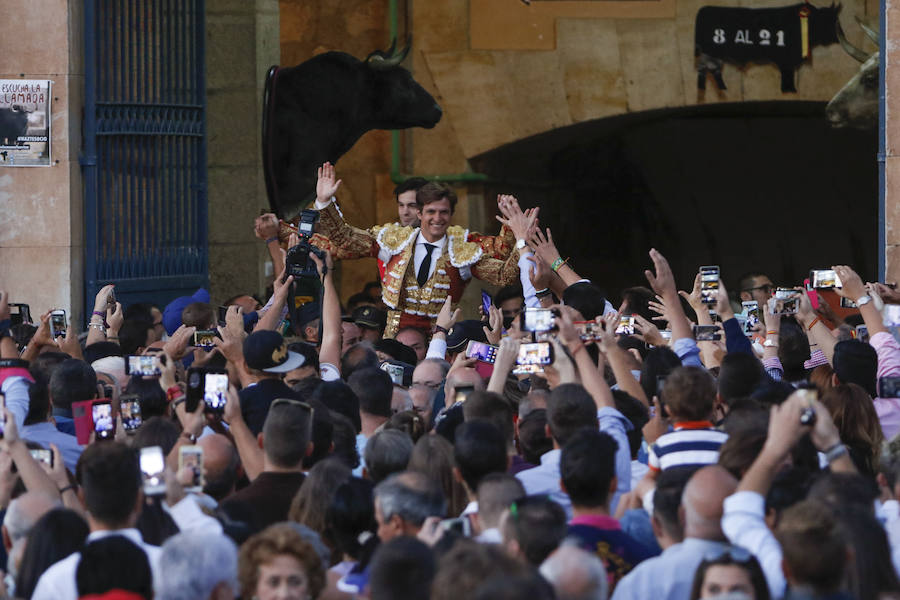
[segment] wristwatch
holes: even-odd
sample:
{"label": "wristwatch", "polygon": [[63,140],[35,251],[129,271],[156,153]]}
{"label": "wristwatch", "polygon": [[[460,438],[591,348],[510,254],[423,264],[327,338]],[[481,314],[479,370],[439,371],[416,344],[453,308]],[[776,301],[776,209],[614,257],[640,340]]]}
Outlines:
{"label": "wristwatch", "polygon": [[516,249],[521,250],[525,248],[526,246],[526,241],[523,239],[517,239],[516,244]]}
{"label": "wristwatch", "polygon": [[856,303],[858,307],[867,304],[872,301],[872,297],[868,295],[864,295],[856,300]]}
{"label": "wristwatch", "polygon": [[764,343],[764,347],[778,347],[778,341],[774,339],[766,339]]}

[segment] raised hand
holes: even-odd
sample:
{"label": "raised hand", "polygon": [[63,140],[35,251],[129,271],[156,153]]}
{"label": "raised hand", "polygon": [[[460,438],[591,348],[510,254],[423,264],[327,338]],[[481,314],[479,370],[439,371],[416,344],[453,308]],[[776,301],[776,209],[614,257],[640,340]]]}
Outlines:
{"label": "raised hand", "polygon": [[684,291],[678,291],[679,295],[684,298],[695,312],[699,314],[701,310],[707,310],[703,302],[702,303],[701,284],[701,274],[698,272],[695,277],[693,288],[690,294]]}
{"label": "raised hand", "polygon": [[448,295],[436,319],[436,325],[448,331],[455,325],[461,315],[461,311],[458,307],[455,311],[452,307],[452,301],[450,296]]}
{"label": "raised hand", "polygon": [[492,305],[489,308],[489,318],[488,322],[489,326],[483,326],[483,330],[485,334],[489,344],[496,346],[500,342],[502,335],[503,316],[501,310]]}
{"label": "raised hand", "polygon": [[538,256],[527,256],[526,259],[534,265],[529,269],[529,278],[536,291],[544,290],[549,288],[552,273],[547,263]]}
{"label": "raised hand", "polygon": [[656,325],[647,320],[639,314],[635,314],[635,337],[648,344],[655,346],[663,346],[667,345],[667,341],[662,336]]}
{"label": "raised hand", "polygon": [[527,239],[529,232],[533,227],[538,215],[538,208],[529,209],[523,212],[519,206],[517,200],[512,196],[502,195],[498,197],[498,207],[502,215],[495,216],[499,222],[509,227],[517,239]]}
{"label": "raised hand", "polygon": [[835,292],[842,296],[854,301],[866,295],[866,288],[860,277],[851,267],[843,265],[838,265],[832,267],[842,282],[843,288],[835,288]]}
{"label": "raised hand", "polygon": [[554,243],[551,230],[547,227],[546,234],[542,233],[539,229],[534,229],[528,241],[535,254],[548,265],[552,265],[557,259],[561,258],[559,252]]}
{"label": "raised hand", "polygon": [[109,298],[110,294],[113,293],[115,287],[112,283],[101,288],[95,296],[94,311],[100,313],[107,314],[107,310],[111,305]]}
{"label": "raised hand", "polygon": [[336,179],[334,167],[331,163],[327,162],[318,169],[318,177],[316,187],[316,199],[317,203],[322,204],[327,203],[336,193],[342,182],[341,180]]}
{"label": "raised hand", "polygon": [[197,328],[181,325],[172,335],[164,345],[163,350],[166,355],[176,360],[181,360],[186,353],[190,341]]}
{"label": "raised hand", "polygon": [[645,270],[645,275],[653,291],[664,299],[668,301],[674,296],[677,296],[677,292],[674,277],[669,264],[665,257],[655,249],[651,249],[649,255],[654,264],[655,275],[652,270]]}
{"label": "raised hand", "polygon": [[279,228],[279,222],[277,216],[272,213],[267,213],[255,218],[254,231],[256,237],[263,240],[267,240],[278,236]]}

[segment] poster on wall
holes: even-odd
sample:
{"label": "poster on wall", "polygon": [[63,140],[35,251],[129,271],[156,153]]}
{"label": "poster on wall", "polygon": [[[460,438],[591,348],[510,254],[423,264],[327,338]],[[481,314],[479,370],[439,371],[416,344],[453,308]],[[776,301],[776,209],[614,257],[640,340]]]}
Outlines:
{"label": "poster on wall", "polygon": [[51,80],[6,80],[0,79],[0,167],[27,167],[51,165]]}

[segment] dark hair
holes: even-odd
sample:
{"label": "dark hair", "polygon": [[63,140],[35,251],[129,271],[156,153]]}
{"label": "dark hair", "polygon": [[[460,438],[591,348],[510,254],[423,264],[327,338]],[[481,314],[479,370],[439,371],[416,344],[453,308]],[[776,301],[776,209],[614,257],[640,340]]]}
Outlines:
{"label": "dark hair", "polygon": [[683,527],[680,522],[678,514],[684,489],[692,476],[701,467],[693,466],[677,466],[661,471],[657,478],[653,504],[653,514],[660,522],[667,535],[679,542],[683,537]]}
{"label": "dark hair", "polygon": [[847,505],[835,508],[835,515],[853,549],[853,559],[849,566],[848,590],[854,598],[880,598],[894,596],[900,591],[900,581],[891,560],[891,548],[884,528],[874,515],[871,506]]}
{"label": "dark hair", "polygon": [[676,369],[682,366],[681,360],[674,351],[667,347],[654,347],[648,351],[642,362],[641,367],[640,384],[647,398],[652,401],[652,398],[657,395],[658,378],[666,378]]}
{"label": "dark hair", "polygon": [[742,398],[749,397],[759,384],[765,380],[766,374],[762,364],[755,356],[741,352],[732,352],[725,355],[721,362],[717,381],[719,397],[729,408],[733,401]]}
{"label": "dark hair", "polygon": [[426,435],[419,439],[415,445],[408,465],[407,470],[420,473],[432,479],[442,489],[442,495],[446,498],[449,514],[458,515],[464,510],[468,502],[467,494],[462,484],[453,476],[454,458],[454,449],[451,443],[444,437],[440,435]]}
{"label": "dark hair", "polygon": [[501,575],[521,575],[532,572],[528,567],[510,556],[499,545],[479,543],[469,539],[461,539],[455,543],[451,549],[440,558],[437,572],[432,588],[431,600],[456,600],[473,598],[481,585],[488,580]]}
{"label": "dark hair", "polygon": [[801,467],[793,466],[778,472],[766,496],[766,511],[773,510],[776,514],[776,524],[782,512],[791,506],[805,499],[809,491],[811,479],[811,475],[809,471]]}
{"label": "dark hair", "polygon": [[413,450],[413,443],[406,433],[396,430],[383,430],[376,433],[367,441],[364,453],[366,472],[374,484],[378,484],[392,474],[406,470]]}
{"label": "dark hair", "polygon": [[389,421],[384,426],[384,430],[397,430],[403,432],[411,439],[414,445],[425,433],[426,424],[423,418],[413,411],[402,411],[393,415]]}
{"label": "dark hair", "polygon": [[457,202],[457,196],[451,187],[447,184],[436,182],[428,182],[417,190],[416,203],[419,210],[423,210],[426,205],[435,202],[445,199],[449,200],[451,216],[454,213]]}
{"label": "dark hair", "polygon": [[629,443],[630,454],[633,460],[636,458],[643,441],[642,429],[650,421],[650,416],[648,408],[641,402],[623,390],[612,390],[616,409],[624,415],[632,425],[632,430],[625,432]]}
{"label": "dark hair", "polygon": [[545,579],[536,573],[530,573],[516,575],[504,574],[493,576],[483,582],[478,588],[473,600],[520,600],[524,598],[531,600],[555,600],[557,596],[552,587]]}
{"label": "dark hair", "polygon": [[751,399],[758,401],[767,412],[770,405],[779,405],[785,401],[795,390],[793,386],[785,381],[775,381],[767,378],[752,394]]}
{"label": "dark hair", "polygon": [[847,384],[853,383],[859,385],[872,397],[877,397],[876,382],[877,377],[878,357],[876,351],[871,345],[856,340],[840,341],[835,345],[832,364],[836,375],[840,383]]}
{"label": "dark hair", "polygon": [[359,399],[351,387],[341,380],[323,382],[313,393],[311,399],[320,401],[331,410],[347,417],[353,425],[355,433],[359,433],[361,427],[359,409]]}
{"label": "dark hair", "polygon": [[593,429],[583,429],[575,434],[562,449],[559,466],[560,478],[573,505],[590,508],[608,506],[610,486],[616,476],[615,461],[618,444],[610,435]]}
{"label": "dark hair", "polygon": [[509,402],[499,394],[492,392],[478,390],[471,393],[463,405],[463,414],[466,421],[477,419],[488,421],[494,425],[501,433],[507,444],[511,444],[514,438],[513,410]]}
{"label": "dark hair", "polygon": [[564,304],[573,308],[578,311],[585,320],[592,320],[603,314],[605,307],[605,295],[598,287],[591,283],[587,282],[577,282],[565,288],[562,299]]}
{"label": "dark hair", "polygon": [[28,541],[23,554],[16,578],[16,596],[22,598],[31,598],[40,576],[52,565],[75,552],[80,551],[89,533],[89,528],[82,516],[70,509],[57,508],[43,515],[32,528],[28,536]]}
{"label": "dark hair", "polygon": [[388,417],[392,416],[391,407],[391,402],[393,391],[393,385],[389,375],[384,371],[378,368],[369,367],[354,372],[348,380],[348,384],[358,397],[360,411],[377,416]]}
{"label": "dark hair", "polygon": [[355,371],[367,368],[377,368],[380,362],[376,353],[372,345],[368,342],[359,342],[346,350],[343,354],[341,360],[341,375],[345,381],[349,381]]}
{"label": "dark hair", "polygon": [[309,399],[308,402],[313,409],[313,413],[311,439],[313,446],[312,452],[304,457],[302,461],[304,469],[309,470],[316,464],[330,455],[332,449],[333,435],[333,423],[328,409],[321,401]]}
{"label": "dark hair", "polygon": [[58,365],[51,376],[49,384],[49,392],[54,406],[65,409],[70,410],[73,402],[89,400],[97,397],[97,380],[95,371],[87,362],[76,359],[68,359]]}
{"label": "dark hair", "polygon": [[808,495],[834,510],[844,506],[855,505],[871,510],[874,502],[880,493],[874,479],[855,473],[838,472],[825,474],[817,478],[812,484]]}
{"label": "dark hair", "polygon": [[878,469],[878,461],[884,439],[882,428],[871,397],[862,387],[853,383],[843,383],[834,387],[820,399],[829,411],[843,443],[847,445],[854,463],[861,474],[874,478]]}
{"label": "dark hair", "polygon": [[762,277],[768,277],[767,274],[760,271],[748,271],[741,276],[738,280],[738,292],[746,292],[752,285],[754,279]]}
{"label": "dark hair", "polygon": [[722,445],[719,450],[718,464],[727,470],[737,479],[741,479],[753,463],[763,448],[768,435],[766,429],[742,428],[730,433],[728,438]]}
{"label": "dark hair", "polygon": [[270,408],[263,426],[263,444],[266,457],[276,466],[286,468],[296,467],[301,464],[303,459],[307,454],[307,450],[312,434],[312,415],[311,407],[304,407],[293,402],[273,403]]}
{"label": "dark hair", "polygon": [[549,400],[547,416],[552,436],[560,446],[564,446],[573,435],[582,428],[597,428],[597,409],[592,397],[581,384],[568,383],[557,386],[552,392]]}
{"label": "dark hair", "polygon": [[166,413],[168,406],[167,396],[165,391],[160,387],[158,378],[146,378],[132,377],[122,394],[134,394],[139,395],[142,419],[146,420],[153,417],[163,417]]}
{"label": "dark hair", "polygon": [[402,194],[409,191],[416,191],[416,192],[428,183],[427,179],[420,177],[409,177],[395,186],[393,193],[395,200]]}
{"label": "dark hair", "polygon": [[155,497],[146,498],[135,527],[139,531],[144,542],[151,545],[160,546],[170,537],[178,533],[179,529],[171,515],[163,508],[160,497]]}
{"label": "dark hair", "polygon": [[369,581],[370,597],[374,600],[401,598],[405,600],[429,600],[432,582],[436,573],[436,564],[434,556],[430,548],[418,539],[406,536],[400,536],[380,545],[375,552],[370,565],[370,574]]}
{"label": "dark hair", "polygon": [[373,534],[377,529],[373,496],[374,488],[370,481],[352,477],[337,487],[325,516],[325,536],[335,544],[335,549],[358,560],[369,539],[378,537]]}
{"label": "dark hair", "polygon": [[790,382],[805,380],[807,376],[807,370],[803,364],[810,359],[810,351],[809,340],[806,334],[805,327],[797,323],[794,319],[789,317],[781,319],[778,344],[778,356],[783,365],[785,381]]}
{"label": "dark hair", "polygon": [[844,578],[848,545],[845,535],[830,509],[818,500],[804,500],[787,509],[780,520],[775,530],[775,536],[782,549],[783,561],[790,570],[797,584],[811,587],[820,594],[833,592],[839,589]]}
{"label": "dark hair", "polygon": [[509,517],[504,521],[504,537],[516,540],[528,563],[536,567],[540,565],[559,545],[568,533],[566,513],[560,505],[546,496],[525,496],[515,501],[510,507]]}
{"label": "dark hair", "polygon": [[547,409],[534,409],[519,421],[518,426],[520,451],[525,461],[531,464],[539,464],[541,455],[553,449],[553,440],[546,435]]}
{"label": "dark hair", "polygon": [[678,368],[671,372],[665,381],[663,388],[663,401],[669,413],[675,420],[690,421],[699,421],[708,420],[712,414],[716,395],[715,382],[711,375],[701,367],[689,366]]}
{"label": "dark hair", "polygon": [[306,342],[293,342],[287,345],[288,350],[295,352],[304,357],[304,362],[302,366],[309,366],[314,368],[318,372],[320,367],[318,351],[314,345]]}
{"label": "dark hair", "polygon": [[85,507],[92,517],[111,528],[121,528],[128,525],[129,520],[135,510],[141,486],[141,474],[137,452],[120,442],[112,441],[88,445],[80,456],[76,469],[76,478],[83,491]]}
{"label": "dark hair", "polygon": [[202,302],[193,302],[185,307],[181,314],[182,323],[188,327],[192,326],[199,330],[204,330],[214,325],[217,321],[216,313],[210,304]]}
{"label": "dark hair", "polygon": [[[707,571],[711,566],[736,566],[746,570],[754,590],[754,600],[770,600],[771,596],[766,578],[756,557],[741,548],[731,551],[726,549],[721,556],[714,559],[703,559],[697,568],[693,582],[690,600],[697,600],[701,598],[702,589]],[[747,555],[746,560],[740,560],[732,554]]]}
{"label": "dark hair", "polygon": [[138,449],[146,447],[157,446],[161,447],[164,455],[168,455],[174,447],[178,440],[180,433],[178,426],[169,419],[162,417],[152,417],[143,421],[142,425],[138,428],[131,440],[131,444],[132,448]]}
{"label": "dark hair", "polygon": [[50,413],[50,405],[49,392],[47,382],[43,377],[35,377],[35,381],[28,388],[29,401],[28,410],[23,425],[30,425],[47,421]]}
{"label": "dark hair", "polygon": [[83,353],[84,361],[91,365],[94,361],[113,356],[125,356],[121,346],[113,342],[105,341],[93,343],[85,347]]}
{"label": "dark hair", "polygon": [[35,379],[42,378],[47,382],[49,382],[54,371],[61,363],[72,358],[67,354],[62,352],[52,351],[40,353],[29,365],[29,371]]}
{"label": "dark hair", "polygon": [[475,493],[481,480],[488,474],[496,472],[505,472],[508,466],[507,445],[503,435],[492,422],[484,420],[477,419],[465,422],[456,428],[454,450],[454,458],[463,480],[471,492]]}
{"label": "dark hair", "polygon": [[333,547],[333,540],[329,540],[325,535],[326,523],[326,514],[336,491],[340,486],[351,478],[351,470],[342,461],[335,459],[326,459],[316,464],[308,473],[300,488],[293,497],[288,514],[288,519],[306,526],[321,536],[328,546]]}
{"label": "dark hair", "polygon": [[153,328],[152,320],[134,319],[126,319],[121,326],[119,333],[119,344],[123,355],[132,355],[137,354],[139,350],[147,346],[150,332]]}
{"label": "dark hair", "polygon": [[502,288],[492,297],[493,304],[496,308],[500,308],[501,304],[509,300],[519,298],[524,302],[524,295],[522,287],[520,283],[513,283]]}
{"label": "dark hair", "polygon": [[145,551],[123,535],[112,535],[87,544],[82,551],[75,575],[79,597],[103,594],[114,589],[130,591],[138,594],[147,600],[153,600],[153,585],[151,568]]}
{"label": "dark hair", "polygon": [[649,302],[656,301],[656,295],[651,289],[641,286],[636,286],[624,289],[621,294],[624,303],[626,303],[626,312],[630,314],[637,314],[649,321],[653,323],[653,318],[657,316],[649,307]]}
{"label": "dark hair", "polygon": [[341,413],[329,410],[333,428],[332,434],[333,448],[332,455],[346,464],[349,468],[354,469],[360,465],[360,459],[356,444],[356,438],[357,430],[348,417]]}

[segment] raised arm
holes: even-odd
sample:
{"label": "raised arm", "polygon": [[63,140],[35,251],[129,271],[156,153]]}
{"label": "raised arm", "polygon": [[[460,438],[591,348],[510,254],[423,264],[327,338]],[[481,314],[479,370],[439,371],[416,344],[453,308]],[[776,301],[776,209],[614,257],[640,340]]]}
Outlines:
{"label": "raised arm", "polygon": [[529,243],[537,255],[548,264],[553,272],[560,278],[563,283],[562,289],[578,282],[582,279],[567,262],[563,260],[554,242],[551,231],[548,227],[545,234],[536,228],[530,238]]}
{"label": "raised arm", "polygon": [[683,310],[675,284],[674,276],[668,263],[664,256],[655,249],[651,249],[649,255],[654,264],[655,274],[649,270],[645,270],[645,275],[653,291],[661,297],[666,305],[673,339],[676,341],[683,338],[693,338],[689,322]]}
{"label": "raised arm", "polygon": [[583,386],[591,394],[598,409],[607,408],[615,408],[615,402],[611,391],[597,366],[586,350],[579,334],[573,324],[571,316],[572,308],[560,305],[556,307],[560,312],[556,320],[559,328],[559,337],[573,357]]}
{"label": "raised arm", "polygon": [[322,338],[319,353],[320,364],[332,364],[339,372],[340,366],[340,354],[342,342],[341,311],[340,303],[333,279],[333,264],[330,254],[326,253],[324,262],[312,252],[310,256],[314,262],[321,277],[323,288],[322,311]]}
{"label": "raised arm", "polygon": [[619,346],[616,339],[615,330],[619,321],[619,314],[611,315],[605,317],[597,318],[601,325],[600,342],[600,348],[606,357],[613,371],[618,387],[640,401],[649,408],[650,404],[643,389],[633,375],[626,350]]}
{"label": "raised arm", "polygon": [[285,252],[281,247],[279,243],[279,234],[280,226],[277,216],[272,213],[266,213],[256,218],[254,226],[254,233],[257,238],[264,240],[274,267],[274,275],[277,280],[280,277],[284,269],[284,258]]}
{"label": "raised arm", "polygon": [[[806,331],[810,346],[817,345],[818,349],[825,355],[827,361],[832,364],[835,346],[837,342],[831,331],[814,310],[808,296],[805,292],[799,292],[798,297],[798,311],[797,316]],[[780,327],[780,316],[766,315],[767,330],[767,337],[770,331],[774,331],[774,337],[777,342]],[[766,351],[771,353],[772,348],[766,348]],[[775,355],[777,357],[777,349],[775,349]],[[768,324],[771,319],[774,323]]]}

